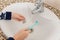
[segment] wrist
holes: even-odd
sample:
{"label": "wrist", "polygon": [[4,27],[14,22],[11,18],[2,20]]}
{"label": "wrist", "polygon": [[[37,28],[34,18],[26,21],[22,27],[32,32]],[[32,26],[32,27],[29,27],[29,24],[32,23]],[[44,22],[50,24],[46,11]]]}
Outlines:
{"label": "wrist", "polygon": [[23,36],[15,35],[13,38],[16,40],[23,40],[25,39],[21,37]]}

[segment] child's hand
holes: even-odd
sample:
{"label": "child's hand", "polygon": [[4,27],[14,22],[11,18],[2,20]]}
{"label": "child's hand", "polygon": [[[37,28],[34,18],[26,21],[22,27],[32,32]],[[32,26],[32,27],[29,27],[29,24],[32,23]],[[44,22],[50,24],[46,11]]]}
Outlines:
{"label": "child's hand", "polygon": [[27,39],[27,37],[31,31],[31,30],[24,29],[15,34],[13,38],[16,40],[24,40],[26,37]]}
{"label": "child's hand", "polygon": [[12,13],[12,19],[14,19],[18,21],[22,21],[25,20],[24,16],[21,15],[16,13]]}

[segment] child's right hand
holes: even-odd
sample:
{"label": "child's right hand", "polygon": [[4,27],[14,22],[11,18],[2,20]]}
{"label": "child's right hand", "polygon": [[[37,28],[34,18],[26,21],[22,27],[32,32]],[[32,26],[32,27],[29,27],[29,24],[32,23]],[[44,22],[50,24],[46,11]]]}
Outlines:
{"label": "child's right hand", "polygon": [[31,32],[31,30],[25,29],[22,30],[15,34],[13,38],[16,40],[22,40],[26,39]]}
{"label": "child's right hand", "polygon": [[19,21],[24,21],[25,19],[25,17],[19,14],[15,13],[12,12],[12,19]]}

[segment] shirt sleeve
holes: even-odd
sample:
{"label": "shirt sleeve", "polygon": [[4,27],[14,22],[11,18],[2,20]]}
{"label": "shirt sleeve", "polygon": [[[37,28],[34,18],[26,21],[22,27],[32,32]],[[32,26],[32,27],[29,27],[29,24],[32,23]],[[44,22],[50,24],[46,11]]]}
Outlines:
{"label": "shirt sleeve", "polygon": [[10,37],[6,40],[14,40],[14,38],[12,37]]}
{"label": "shirt sleeve", "polygon": [[1,11],[0,13],[0,21],[1,19]]}
{"label": "shirt sleeve", "polygon": [[8,12],[2,13],[4,12],[1,13],[0,11],[0,20],[11,20],[11,19],[12,14],[11,16],[12,12]]}
{"label": "shirt sleeve", "polygon": [[6,16],[5,20],[11,20],[11,15],[12,17],[11,13],[13,12],[6,12]]}

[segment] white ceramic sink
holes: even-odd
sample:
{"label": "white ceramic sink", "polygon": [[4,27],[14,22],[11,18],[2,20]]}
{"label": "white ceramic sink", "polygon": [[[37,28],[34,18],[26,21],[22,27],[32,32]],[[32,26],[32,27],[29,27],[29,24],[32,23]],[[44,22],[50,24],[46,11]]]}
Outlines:
{"label": "white ceramic sink", "polygon": [[26,27],[28,27],[33,24],[34,24],[34,23],[36,20],[40,23],[33,28],[34,31],[25,39],[28,40],[60,40],[60,21],[56,15],[51,11],[48,9],[44,7],[44,11],[45,12],[41,13],[32,14],[32,9],[35,7],[33,3],[16,3],[11,5],[10,5],[3,9],[2,12],[10,11],[18,13],[23,15],[26,19],[26,23],[24,23],[13,20],[5,21],[7,20],[0,20],[0,25],[2,30],[7,37],[11,37],[20,30]]}

